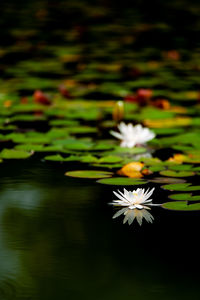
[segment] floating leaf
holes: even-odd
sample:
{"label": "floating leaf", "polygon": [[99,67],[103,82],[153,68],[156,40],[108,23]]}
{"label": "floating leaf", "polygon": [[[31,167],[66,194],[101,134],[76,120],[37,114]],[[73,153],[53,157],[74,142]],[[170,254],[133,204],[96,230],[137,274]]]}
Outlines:
{"label": "floating leaf", "polygon": [[93,144],[90,142],[78,140],[72,140],[70,141],[65,141],[64,144],[64,148],[67,149],[71,150],[84,151],[92,149]]}
{"label": "floating leaf", "polygon": [[118,163],[122,161],[122,158],[118,156],[110,155],[109,156],[105,156],[99,159],[98,162],[99,163],[112,163],[110,164]]}
{"label": "floating leaf", "polygon": [[52,161],[65,161],[65,160],[61,155],[57,154],[58,155],[53,155],[44,157],[45,160]]}
{"label": "floating leaf", "polygon": [[114,152],[119,154],[120,153],[136,154],[141,154],[146,152],[147,150],[147,149],[143,147],[139,147],[129,148],[116,146],[114,150],[113,149],[113,154]]}
{"label": "floating leaf", "polygon": [[136,185],[140,185],[148,183],[145,180],[141,179],[137,179],[122,177],[116,177],[114,178],[103,179],[96,181],[99,183],[111,185],[134,185],[132,186]]}
{"label": "floating leaf", "polygon": [[171,210],[182,211],[195,211],[200,210],[200,203],[193,204],[189,204],[185,201],[173,201],[171,202],[167,202],[163,204],[162,205],[163,208]]}
{"label": "floating leaf", "polygon": [[150,166],[149,169],[151,172],[157,172],[165,170],[165,166],[162,164],[155,164],[154,166]]}
{"label": "floating leaf", "polygon": [[169,195],[169,198],[175,200],[179,200],[194,201],[200,201],[200,196],[198,195],[193,196],[191,193],[182,193],[178,194],[175,194]]}
{"label": "floating leaf", "polygon": [[192,194],[190,193],[181,193],[179,194],[175,194],[169,195],[169,198],[175,200],[182,200],[180,201],[186,200],[187,202],[188,198],[190,198]]}
{"label": "floating leaf", "polygon": [[171,135],[181,133],[185,130],[181,128],[155,128],[154,131],[157,135]]}
{"label": "floating leaf", "polygon": [[122,175],[127,176],[131,178],[139,178],[143,177],[143,176],[140,171],[141,171],[144,166],[144,164],[140,162],[131,162],[127,164],[121,168],[118,172],[119,175]]}
{"label": "floating leaf", "polygon": [[105,164],[100,163],[102,164],[95,163],[93,164],[92,165],[92,166],[97,167],[103,168],[114,169],[118,169],[123,165],[119,164],[113,164],[115,163],[111,164],[107,164],[103,163]]}
{"label": "floating leaf", "polygon": [[15,149],[20,150],[29,151],[33,151],[37,152],[37,151],[39,152],[43,150],[44,148],[44,146],[39,144],[19,144],[21,145],[17,145],[16,144]]}
{"label": "floating leaf", "polygon": [[57,120],[52,120],[48,123],[52,126],[63,126],[61,127],[70,126],[75,126],[79,125],[79,122],[75,120],[61,119],[55,119]]}
{"label": "floating leaf", "polygon": [[189,171],[179,171],[167,170],[163,170],[165,171],[161,171],[160,174],[160,175],[172,177],[187,177],[194,176],[195,174],[195,172]]}
{"label": "floating leaf", "polygon": [[95,151],[109,150],[115,147],[114,146],[114,145],[108,142],[101,142],[103,141],[99,142],[93,146],[92,150]]}
{"label": "floating leaf", "polygon": [[80,162],[87,163],[93,163],[98,162],[98,158],[94,157],[96,156],[88,155],[84,155],[86,156],[82,156],[80,160],[82,161]]}
{"label": "floating leaf", "polygon": [[93,127],[85,126],[75,126],[67,128],[66,127],[66,131],[71,134],[84,134],[95,133],[97,132],[97,128]]}
{"label": "floating leaf", "polygon": [[198,191],[200,190],[200,186],[192,186],[191,183],[179,183],[175,184],[171,184],[162,186],[163,189],[174,191]]}
{"label": "floating leaf", "polygon": [[82,170],[78,171],[69,171],[64,174],[67,176],[79,178],[92,178],[96,179],[100,178],[111,177],[113,173],[112,172],[96,170]]}
{"label": "floating leaf", "polygon": [[188,164],[171,164],[170,166],[170,170],[181,171],[187,171],[192,169],[193,170],[194,170],[192,165]]}
{"label": "floating leaf", "polygon": [[0,153],[0,157],[4,159],[25,159],[31,156],[32,154],[31,152],[27,152],[22,150],[10,149],[3,149]]}
{"label": "floating leaf", "polygon": [[73,161],[80,161],[81,160],[80,156],[74,155],[70,155],[69,157],[65,158],[65,161],[70,161],[68,162]]}

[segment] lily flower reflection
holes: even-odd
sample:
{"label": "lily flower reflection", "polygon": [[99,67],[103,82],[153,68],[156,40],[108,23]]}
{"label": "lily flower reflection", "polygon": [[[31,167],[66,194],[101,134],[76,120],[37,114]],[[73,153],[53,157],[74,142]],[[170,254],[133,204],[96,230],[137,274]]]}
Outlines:
{"label": "lily flower reflection", "polygon": [[154,218],[153,217],[151,213],[146,209],[134,209],[124,208],[122,209],[121,209],[114,214],[113,219],[116,218],[121,215],[124,214],[125,218],[124,216],[123,224],[125,224],[127,221],[130,226],[134,220],[135,218],[141,227],[143,218],[149,223],[153,223]]}
{"label": "lily flower reflection", "polygon": [[150,206],[160,206],[160,204],[154,204],[152,203],[152,199],[148,199],[152,196],[154,189],[156,188],[148,189],[147,190],[140,188],[135,189],[137,190],[129,191],[124,188],[124,192],[122,192],[118,190],[118,192],[113,191],[114,195],[119,199],[113,201],[111,204],[115,206],[125,206],[117,212],[116,212],[113,218],[115,218],[123,214],[125,215],[123,223],[124,223],[128,222],[129,226],[135,219],[135,217],[140,226],[142,224],[142,220],[143,218],[148,222],[152,223],[154,219],[150,212],[147,210],[151,210]]}
{"label": "lily flower reflection", "polygon": [[151,140],[155,137],[155,133],[149,129],[144,127],[141,126],[143,125],[137,124],[139,125],[133,126],[130,122],[127,126],[124,122],[121,122],[118,126],[119,132],[112,131],[109,133],[115,137],[121,140],[121,142],[120,146],[122,147],[126,147],[131,148],[136,146],[137,145],[143,145],[147,142]]}

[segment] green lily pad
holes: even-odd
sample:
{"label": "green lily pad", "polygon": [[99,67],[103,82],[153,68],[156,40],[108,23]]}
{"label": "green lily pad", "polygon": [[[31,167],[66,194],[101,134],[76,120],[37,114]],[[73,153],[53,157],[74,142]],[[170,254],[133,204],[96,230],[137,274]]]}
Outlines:
{"label": "green lily pad", "polygon": [[52,128],[46,133],[46,137],[50,138],[51,140],[54,139],[64,138],[68,138],[69,135],[68,132],[67,133],[65,126],[63,129],[63,127],[61,128]]}
{"label": "green lily pad", "polygon": [[124,165],[122,164],[117,164],[119,163],[114,164],[116,163],[108,164],[106,164],[102,163],[104,164],[100,163],[102,164],[95,163],[91,165],[94,167],[102,168],[106,169],[104,168],[113,169],[118,169],[122,167]]}
{"label": "green lily pad", "polygon": [[170,135],[174,134],[181,133],[185,130],[181,128],[154,128],[154,132],[159,135]]}
{"label": "green lily pad", "polygon": [[175,184],[163,185],[162,188],[167,190],[176,191],[200,191],[200,186],[192,186],[191,183],[179,183]]}
{"label": "green lily pad", "polygon": [[121,147],[117,146],[113,151],[113,152],[120,153],[125,153],[134,154],[138,154],[145,153],[147,151],[146,148],[142,147],[138,147],[132,148]]}
{"label": "green lily pad", "polygon": [[142,185],[147,183],[148,182],[142,179],[137,179],[122,177],[116,177],[114,178],[102,179],[97,181],[98,183],[110,185],[134,185],[132,186],[137,185]]}
{"label": "green lily pad", "polygon": [[60,126],[64,127],[62,126],[75,126],[79,125],[79,122],[75,120],[59,119],[55,119],[57,120],[52,120],[48,123],[52,126],[58,126],[58,127]]}
{"label": "green lily pad", "polygon": [[182,200],[180,201],[186,200],[187,202],[188,198],[190,198],[192,194],[190,193],[181,193],[179,194],[173,194],[168,196],[168,198],[172,199],[173,200]]}
{"label": "green lily pad", "polygon": [[175,194],[169,195],[169,198],[175,200],[179,200],[184,201],[182,200],[191,201],[200,201],[200,195],[196,195],[194,196],[190,193],[181,193],[179,194]]}
{"label": "green lily pad", "polygon": [[67,128],[67,132],[71,134],[83,134],[96,133],[97,131],[98,130],[94,127],[84,126],[75,126]]}
{"label": "green lily pad", "polygon": [[16,144],[15,149],[20,150],[28,151],[41,152],[43,150],[44,150],[45,147],[43,145],[39,144],[19,144],[21,145],[17,145]]}
{"label": "green lily pad", "polygon": [[180,171],[191,171],[189,170],[196,171],[193,169],[193,165],[189,164],[171,164],[169,168],[171,169],[169,170]]}
{"label": "green lily pad", "polygon": [[196,171],[200,171],[200,167],[194,167],[193,170]]}
{"label": "green lily pad", "polygon": [[67,163],[68,160],[69,162],[72,161],[81,161],[81,157],[76,155],[71,155],[64,159]]}
{"label": "green lily pad", "polygon": [[15,116],[11,118],[10,117],[10,122],[29,122],[44,121],[46,120],[44,115],[17,115]]}
{"label": "green lily pad", "polygon": [[90,155],[84,155],[86,156],[81,156],[80,161],[84,163],[93,163],[98,162],[98,158],[94,157],[96,156]]}
{"label": "green lily pad", "polygon": [[176,150],[185,152],[186,151],[194,150],[193,149],[193,147],[185,145],[172,145],[171,147]]}
{"label": "green lily pad", "polygon": [[200,210],[200,203],[190,204],[189,204],[185,201],[173,201],[171,202],[167,202],[163,204],[162,205],[163,208],[171,210],[180,211],[195,211]]}
{"label": "green lily pad", "polygon": [[92,150],[96,151],[100,151],[109,150],[115,147],[114,146],[114,145],[107,142],[108,143],[104,142],[98,142],[97,144],[93,146]]}
{"label": "green lily pad", "polygon": [[105,156],[99,159],[98,162],[99,163],[112,163],[110,164],[118,163],[122,161],[122,158],[118,156],[110,155],[109,156]]}
{"label": "green lily pad", "polygon": [[155,164],[154,166],[150,166],[149,169],[149,170],[153,172],[157,172],[165,170],[165,166],[162,164]]}
{"label": "green lily pad", "polygon": [[0,157],[4,159],[25,159],[31,156],[32,154],[31,152],[27,152],[22,150],[10,149],[3,149],[0,153]]}
{"label": "green lily pad", "polygon": [[57,154],[58,155],[52,155],[44,157],[45,160],[50,161],[65,161],[65,160],[61,155]]}
{"label": "green lily pad", "polygon": [[76,140],[73,140],[69,141],[64,141],[64,148],[69,150],[86,151],[91,150],[93,145],[93,143],[85,141]]}
{"label": "green lily pad", "polygon": [[91,178],[96,179],[101,178],[110,177],[114,174],[112,172],[97,170],[82,170],[78,171],[69,171],[64,174],[67,176],[79,178]]}
{"label": "green lily pad", "polygon": [[187,177],[194,176],[195,174],[195,172],[191,171],[178,171],[168,170],[164,170],[160,172],[160,175],[166,176],[177,177]]}

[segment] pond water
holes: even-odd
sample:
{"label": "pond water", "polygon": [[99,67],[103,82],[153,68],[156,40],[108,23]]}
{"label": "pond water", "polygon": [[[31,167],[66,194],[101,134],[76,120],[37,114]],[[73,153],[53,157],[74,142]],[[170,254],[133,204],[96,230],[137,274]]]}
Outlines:
{"label": "pond water", "polygon": [[113,209],[108,204],[112,198],[112,188],[105,187],[88,180],[79,180],[62,176],[67,166],[51,164],[33,160],[22,162],[7,162],[2,165],[0,184],[0,258],[1,262],[0,277],[0,291],[1,299],[53,299],[57,298],[86,299],[146,299],[198,299],[199,291],[199,247],[197,229],[199,225],[199,213],[173,212],[157,208],[153,210],[154,221],[151,225],[144,221],[141,227],[135,223],[131,226],[122,223],[122,219],[112,219]]}
{"label": "pond water", "polygon": [[[171,300],[188,299],[199,300],[200,290],[198,229],[200,224],[199,188],[200,162],[200,86],[199,81],[200,59],[200,6],[198,1],[135,1],[127,1],[127,5],[113,1],[78,1],[31,0],[27,1],[2,0],[0,24],[0,236],[0,300],[91,299],[100,300],[104,299]],[[156,187],[153,196],[154,203],[172,202],[171,210],[153,206],[151,213],[154,219],[152,224],[143,219],[141,227],[135,219],[131,226],[123,223],[123,216],[113,219],[115,209],[109,204],[114,198],[113,191],[125,187],[99,183],[94,179],[64,177],[66,171],[85,170],[113,171],[114,181],[120,177],[116,172],[128,162],[126,158],[132,159],[143,153],[150,157],[143,160],[148,171],[143,180],[139,178],[127,190],[145,183],[145,188]],[[114,101],[123,100],[126,113],[124,117],[127,122],[143,123],[153,129],[158,136],[145,148],[137,148],[124,152],[109,134],[110,129],[116,128],[116,123],[112,120]],[[182,179],[192,186],[164,188],[160,186]],[[174,194],[182,197],[183,192],[190,193],[180,200],[187,200],[183,206],[172,207]],[[145,103],[134,103],[142,99],[137,90],[151,94]],[[197,204],[197,211],[172,211],[180,208],[189,210]],[[126,96],[133,102],[125,104]],[[35,91],[45,93],[38,96]],[[157,176],[157,183],[151,182]],[[174,164],[169,162],[170,157]]]}

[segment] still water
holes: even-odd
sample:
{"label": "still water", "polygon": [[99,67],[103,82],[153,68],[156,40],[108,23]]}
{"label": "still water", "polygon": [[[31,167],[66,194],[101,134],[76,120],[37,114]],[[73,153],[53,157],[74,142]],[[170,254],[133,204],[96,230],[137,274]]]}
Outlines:
{"label": "still water", "polygon": [[[53,300],[57,299],[116,300],[169,300],[200,299],[199,223],[199,212],[174,212],[154,207],[151,212],[155,219],[152,225],[146,222],[139,226],[135,220],[131,226],[123,225],[123,216],[113,220],[114,208],[108,205],[114,198],[113,187],[101,185],[92,180],[68,178],[63,175],[67,170],[77,169],[72,164],[46,163],[37,158],[24,161],[5,161],[1,164],[0,181],[0,300]],[[84,83],[90,82],[90,76],[93,83],[106,82],[105,75],[94,73],[95,63],[109,64],[115,62],[125,65],[122,77],[116,77],[116,72],[106,79],[113,82],[137,77],[137,74],[129,74],[129,69],[135,61],[153,61],[160,57],[161,50],[182,49],[184,57],[190,57],[192,53],[199,53],[199,36],[200,30],[198,5],[179,1],[170,6],[170,1],[135,1],[136,9],[130,11],[122,2],[118,8],[117,1],[97,1],[98,5],[94,6],[92,1],[74,1],[32,0],[26,1],[2,0],[0,24],[0,58],[0,92],[15,100],[15,96],[31,96],[36,89],[54,93],[59,84],[66,79],[76,79]],[[155,203],[161,203],[167,200],[167,195],[157,187],[154,196]],[[189,88],[199,90],[199,75],[191,80]],[[83,98],[96,100],[97,95],[82,94]],[[170,78],[163,88],[169,88],[176,80]],[[157,24],[144,31],[147,23]],[[104,94],[102,99],[110,100],[110,94]],[[80,69],[88,71],[80,78]],[[187,89],[185,80],[180,88]],[[144,82],[141,86],[152,88]],[[136,29],[132,40],[132,28]],[[192,73],[199,70],[192,67]],[[137,26],[138,22],[142,24],[141,28]],[[133,55],[133,48],[137,55]]]}
{"label": "still water", "polygon": [[[155,219],[152,225],[144,221],[141,228],[135,220],[131,226],[122,223],[123,218],[112,219],[113,208],[107,204],[113,199],[112,192],[113,188],[98,184],[92,180],[76,179],[63,176],[69,165],[48,163],[32,159],[27,161],[4,162],[1,166],[0,197],[0,299],[49,299],[175,299],[199,299],[200,292],[199,281],[199,250],[198,239],[199,217],[198,213],[183,213],[173,212],[158,208],[153,208],[152,213]],[[155,196],[158,202],[159,197],[163,202],[163,195],[156,191]]]}

